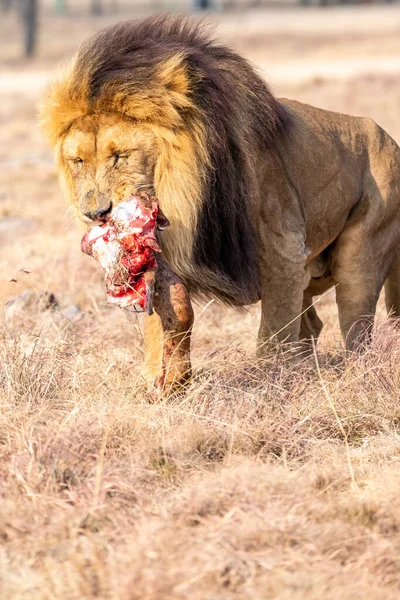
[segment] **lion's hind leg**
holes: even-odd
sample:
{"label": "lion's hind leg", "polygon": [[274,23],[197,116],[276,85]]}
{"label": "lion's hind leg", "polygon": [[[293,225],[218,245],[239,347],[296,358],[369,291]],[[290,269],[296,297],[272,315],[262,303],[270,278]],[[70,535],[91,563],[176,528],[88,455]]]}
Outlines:
{"label": "lion's hind leg", "polygon": [[395,258],[387,279],[385,283],[385,301],[387,310],[389,315],[396,317],[400,317],[400,255],[397,255]]}
{"label": "lion's hind leg", "polygon": [[304,292],[303,301],[303,310],[300,328],[300,340],[306,345],[305,350],[312,350],[312,339],[316,343],[323,328],[323,324],[317,313],[316,307],[316,303],[314,299],[328,291],[334,284],[325,263],[323,269],[316,277],[312,277],[307,288]]}
{"label": "lion's hind leg", "polygon": [[323,328],[323,324],[317,313],[315,306],[313,304],[313,297],[308,289],[304,292],[303,303],[303,313],[301,319],[299,340],[305,345],[305,351],[312,351],[312,339],[316,343],[317,340]]}
{"label": "lion's hind leg", "polygon": [[[392,253],[389,244],[385,244],[384,236],[379,236],[374,232],[369,233],[361,230],[357,223],[353,226],[348,226],[337,240],[332,257],[332,273],[336,286],[336,299],[338,308],[340,327],[347,350],[356,351],[362,351],[366,344],[370,341],[378,299],[389,270]],[[387,235],[388,241],[391,236]]]}

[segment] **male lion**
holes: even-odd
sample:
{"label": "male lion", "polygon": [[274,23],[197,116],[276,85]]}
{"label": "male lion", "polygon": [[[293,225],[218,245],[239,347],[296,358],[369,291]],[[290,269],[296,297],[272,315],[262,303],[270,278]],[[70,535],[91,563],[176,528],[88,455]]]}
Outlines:
{"label": "male lion", "polygon": [[[151,189],[172,226],[159,235],[167,274],[159,285],[163,295],[181,279],[191,295],[216,298],[229,305],[240,307],[262,300],[262,316],[259,334],[260,353],[270,340],[295,342],[318,337],[322,326],[311,300],[335,284],[340,323],[347,349],[352,350],[368,339],[379,293],[385,281],[387,309],[398,315],[400,310],[400,149],[393,139],[371,120],[332,113],[286,99],[276,100],[263,80],[245,59],[212,40],[198,25],[181,18],[158,16],[139,21],[129,21],[108,28],[83,43],[72,62],[47,90],[40,109],[43,128],[55,152],[63,186],[80,219],[89,225],[107,215],[113,206],[143,189]],[[156,381],[162,372],[160,342],[165,332],[188,332],[192,324],[192,312],[184,302],[165,318],[161,307],[152,317],[146,316],[146,377]],[[184,351],[170,352],[171,380],[185,380],[189,366],[189,345],[183,336]]]}

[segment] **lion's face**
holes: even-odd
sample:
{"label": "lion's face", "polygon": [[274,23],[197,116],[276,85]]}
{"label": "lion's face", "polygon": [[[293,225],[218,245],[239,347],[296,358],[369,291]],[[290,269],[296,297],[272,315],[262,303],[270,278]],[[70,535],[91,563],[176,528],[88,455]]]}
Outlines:
{"label": "lion's face", "polygon": [[125,200],[138,191],[152,188],[154,184],[154,173],[158,155],[158,146],[155,135],[148,129],[118,115],[92,115],[79,119],[74,123],[62,143],[61,156],[68,182],[72,199],[80,219],[88,224],[105,218],[113,206]]}

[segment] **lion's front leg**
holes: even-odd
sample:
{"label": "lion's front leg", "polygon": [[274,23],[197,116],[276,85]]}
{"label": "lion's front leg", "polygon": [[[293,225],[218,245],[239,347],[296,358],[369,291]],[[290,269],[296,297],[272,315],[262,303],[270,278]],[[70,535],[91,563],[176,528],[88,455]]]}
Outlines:
{"label": "lion's front leg", "polygon": [[191,375],[190,348],[190,337],[194,318],[193,311],[187,290],[176,274],[163,262],[159,261],[153,304],[154,312],[151,316],[145,314],[144,321],[145,353],[144,369],[142,373],[150,390],[155,388],[159,393],[167,393],[184,385],[189,379]]}
{"label": "lion's front leg", "polygon": [[301,316],[303,301],[303,280],[296,281],[280,280],[269,282],[266,290],[263,290],[261,311],[261,321],[258,336],[258,343],[257,356],[263,356],[280,342],[298,342],[300,335]]}
{"label": "lion's front leg", "polygon": [[298,342],[300,337],[301,317],[303,306],[304,291],[307,287],[310,278],[305,269],[305,261],[304,244],[300,237],[289,235],[285,238],[277,240],[274,235],[264,237],[265,259],[260,264],[262,312],[258,338],[258,356],[262,356],[281,342]]}

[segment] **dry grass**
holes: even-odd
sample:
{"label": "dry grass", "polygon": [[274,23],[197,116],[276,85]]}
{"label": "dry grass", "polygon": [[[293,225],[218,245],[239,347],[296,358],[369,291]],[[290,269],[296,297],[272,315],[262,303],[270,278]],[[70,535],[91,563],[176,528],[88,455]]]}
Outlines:
{"label": "dry grass", "polygon": [[[318,354],[297,365],[276,354],[259,363],[253,358],[259,306],[241,314],[214,305],[197,307],[194,347],[195,378],[186,393],[161,402],[143,393],[139,373],[143,345],[138,322],[104,305],[104,293],[95,261],[79,253],[80,233],[67,216],[49,155],[34,125],[35,109],[29,97],[3,91],[0,158],[0,261],[2,302],[29,287],[37,293],[23,306],[4,311],[0,325],[0,596],[8,600],[101,599],[135,600],[314,599],[398,599],[400,592],[400,442],[400,334],[380,310],[373,345],[363,357],[345,357],[341,349],[333,293],[322,299],[318,309],[326,324]],[[300,86],[288,83],[280,92],[321,106],[374,117],[400,140],[398,77],[378,74],[345,81],[314,80]],[[62,310],[74,303],[84,311],[73,321]],[[52,305],[45,291],[54,293],[58,302]]]}
{"label": "dry grass", "polygon": [[317,372],[312,358],[297,366],[272,357],[258,365],[242,351],[230,349],[202,365],[188,393],[165,402],[151,403],[137,385],[137,365],[114,356],[112,340],[91,330],[89,348],[87,324],[82,321],[71,327],[58,326],[52,336],[6,332],[2,341],[0,459],[2,485],[0,511],[1,563],[4,597],[11,598],[310,598],[352,598],[357,591],[367,598],[397,598],[400,590],[399,559],[399,430],[400,338],[392,323],[380,324],[372,348],[361,358],[342,358],[338,367],[331,360]]}

